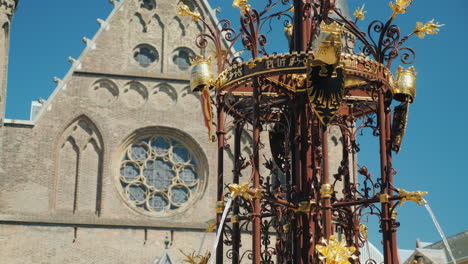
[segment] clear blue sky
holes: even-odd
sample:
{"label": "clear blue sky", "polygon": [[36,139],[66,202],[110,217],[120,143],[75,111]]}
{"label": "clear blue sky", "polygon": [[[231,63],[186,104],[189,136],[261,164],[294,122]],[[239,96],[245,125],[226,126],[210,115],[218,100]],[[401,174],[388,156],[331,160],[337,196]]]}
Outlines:
{"label": "clear blue sky", "polygon": [[[396,186],[409,190],[424,190],[429,192],[427,198],[447,235],[452,235],[468,229],[468,200],[466,192],[468,187],[467,156],[468,144],[467,140],[468,120],[468,88],[464,79],[468,75],[465,71],[468,59],[466,47],[468,41],[466,31],[468,24],[465,19],[468,9],[468,0],[437,1],[433,0],[415,0],[406,14],[398,16],[395,22],[401,26],[403,32],[411,31],[416,21],[426,22],[432,19],[446,25],[438,35],[431,35],[422,40],[415,37],[408,43],[416,50],[417,58],[414,64],[419,74],[417,80],[418,90],[415,102],[411,107],[408,130],[400,153],[394,156],[394,166],[398,172],[395,178]],[[113,7],[107,0],[44,0],[38,1],[22,0],[15,16],[11,31],[10,54],[7,105],[7,118],[18,119],[29,119],[30,102],[40,97],[47,99],[56,86],[52,80],[54,76],[62,78],[71,65],[67,60],[68,56],[78,57],[86,45],[81,40],[84,35],[91,39],[98,28],[97,18],[106,19]],[[436,230],[424,208],[410,202],[399,209],[399,247],[404,248],[413,248],[417,237],[423,241],[434,242],[440,240]],[[349,0],[352,10],[366,2],[367,18],[359,24],[363,26],[376,18],[385,19],[391,14],[387,0]],[[377,175],[378,148],[374,142],[365,142],[366,150],[359,159],[359,163],[373,169],[373,173]],[[222,0],[209,0],[213,7],[222,6],[223,12],[219,17],[232,17],[236,12],[231,12],[230,1]],[[376,226],[372,226],[372,240],[377,240]]]}

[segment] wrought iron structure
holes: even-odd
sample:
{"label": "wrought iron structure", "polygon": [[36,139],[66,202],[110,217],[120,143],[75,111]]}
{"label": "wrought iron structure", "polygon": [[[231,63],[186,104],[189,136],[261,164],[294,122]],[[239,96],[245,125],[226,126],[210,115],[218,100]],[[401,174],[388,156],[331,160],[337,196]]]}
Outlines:
{"label": "wrought iron structure", "polygon": [[[396,16],[405,12],[413,0],[399,0],[389,3],[392,13],[388,21],[371,21],[365,33],[356,24],[365,17],[363,7],[354,12],[355,21],[346,16],[334,0],[265,0],[262,12],[249,5],[247,0],[234,0],[233,6],[240,10],[240,30],[235,30],[229,20],[223,19],[213,28],[203,17],[180,2],[178,9],[179,16],[188,16],[205,24],[206,32],[197,36],[196,43],[201,50],[214,49],[217,73],[213,78],[210,72],[210,58],[202,57],[195,59],[191,82],[194,91],[200,91],[206,123],[211,137],[212,122],[216,124],[216,138],[218,146],[217,195],[217,211],[218,232],[222,232],[222,238],[213,254],[217,264],[229,262],[275,263],[342,263],[357,262],[377,263],[373,260],[359,260],[359,249],[367,239],[366,226],[362,223],[370,216],[375,216],[380,223],[385,263],[398,263],[396,232],[398,225],[395,208],[401,201],[423,201],[424,192],[407,192],[393,186],[394,171],[392,161],[392,149],[398,152],[406,125],[409,106],[415,95],[415,67],[405,69],[400,66],[395,79],[391,71],[393,62],[398,59],[405,65],[414,62],[415,52],[404,43],[412,35],[436,34],[440,25],[431,21],[424,24],[418,22],[411,33],[404,36],[393,22]],[[357,166],[353,159],[360,151],[357,136],[364,130],[369,130],[379,139],[380,157],[380,172],[374,177],[365,166]],[[341,161],[336,174],[330,176],[329,162],[328,130],[333,126],[338,127],[342,135],[342,157],[332,157]],[[287,37],[288,54],[268,53],[267,38],[274,22],[280,21]],[[234,168],[231,175],[225,175],[226,115],[232,117],[234,129]],[[252,136],[252,155],[242,158],[240,146],[243,132],[246,128]],[[271,149],[265,149],[261,136],[261,131],[268,132]],[[215,95],[216,121],[212,120],[210,91]],[[252,247],[241,241],[241,233],[251,234]],[[242,49],[233,53],[233,47],[237,42],[241,42]],[[399,101],[392,118],[392,101]],[[224,200],[232,199],[232,206],[226,209]],[[227,212],[226,225],[222,221],[222,213]],[[259,164],[262,156],[269,157],[264,164]]]}

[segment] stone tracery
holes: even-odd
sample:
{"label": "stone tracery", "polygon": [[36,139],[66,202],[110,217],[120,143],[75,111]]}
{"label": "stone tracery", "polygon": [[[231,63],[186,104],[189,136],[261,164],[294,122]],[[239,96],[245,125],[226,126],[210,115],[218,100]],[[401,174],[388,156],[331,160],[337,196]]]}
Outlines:
{"label": "stone tracery", "polygon": [[199,163],[193,154],[191,149],[186,146],[186,144],[167,135],[153,135],[136,140],[126,147],[120,162],[119,181],[123,193],[128,202],[139,210],[146,211],[158,215],[163,215],[174,211],[187,205],[200,189],[201,181]]}

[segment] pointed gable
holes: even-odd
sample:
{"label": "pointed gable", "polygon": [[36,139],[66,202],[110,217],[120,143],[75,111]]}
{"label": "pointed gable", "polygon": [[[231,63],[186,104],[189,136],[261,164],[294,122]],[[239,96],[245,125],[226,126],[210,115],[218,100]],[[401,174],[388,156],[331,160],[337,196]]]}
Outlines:
{"label": "pointed gable", "polygon": [[[200,52],[195,43],[195,37],[205,30],[201,24],[186,17],[179,18],[176,13],[177,1],[149,0],[123,0],[111,2],[115,5],[113,10],[106,20],[98,19],[98,23],[101,25],[98,31],[92,39],[83,37],[86,47],[78,59],[68,58],[72,63],[72,67],[63,79],[56,79],[57,87],[36,116],[34,122],[38,121],[45,112],[51,111],[53,105],[61,99],[55,99],[60,94],[69,93],[64,91],[70,88],[70,84],[75,76],[101,77],[105,80],[111,78],[144,78],[151,80],[188,81],[190,65],[189,58]],[[108,105],[115,101],[120,96],[137,97],[137,102],[131,101],[131,105],[138,104],[143,105],[150,97],[155,97],[146,87],[139,85],[136,91],[132,85],[123,84],[129,87],[120,92],[111,81],[96,83],[97,89],[90,92],[91,101],[101,106]],[[214,25],[218,22],[211,8],[206,0],[185,0],[183,1],[205,16],[205,19]],[[79,88],[83,91],[71,93],[83,98],[86,88]],[[168,104],[177,98],[172,94],[167,92],[167,97],[171,99]]]}

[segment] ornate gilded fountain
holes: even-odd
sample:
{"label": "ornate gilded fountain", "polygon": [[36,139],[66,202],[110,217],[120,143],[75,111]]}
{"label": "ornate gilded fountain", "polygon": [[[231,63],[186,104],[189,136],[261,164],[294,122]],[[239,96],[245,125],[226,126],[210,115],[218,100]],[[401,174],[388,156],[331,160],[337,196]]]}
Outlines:
{"label": "ornate gilded fountain", "polygon": [[[178,4],[178,14],[201,21],[207,29],[197,37],[196,42],[204,55],[193,59],[191,86],[194,92],[200,92],[205,123],[209,131],[209,139],[218,143],[217,200],[216,209],[217,229],[220,239],[210,260],[219,264],[227,262],[278,263],[376,263],[375,259],[361,259],[359,253],[367,239],[365,223],[369,217],[376,217],[380,223],[385,263],[398,263],[396,233],[398,225],[395,207],[405,201],[421,202],[424,192],[409,192],[396,188],[393,184],[392,150],[398,153],[405,132],[410,104],[414,101],[416,89],[416,72],[413,66],[397,66],[396,75],[392,74],[392,63],[398,58],[403,65],[412,65],[416,53],[404,43],[412,34],[422,38],[427,34],[436,34],[440,25],[432,20],[424,24],[418,22],[412,32],[404,37],[393,23],[398,14],[403,14],[411,4],[412,0],[398,0],[390,3],[391,14],[387,22],[372,21],[364,33],[356,24],[365,17],[364,6],[355,10],[353,21],[342,12],[340,5],[333,0],[283,0],[251,1],[255,6],[263,4],[262,12],[250,5],[247,0],[235,0],[233,6],[240,10],[239,31],[235,30],[229,20],[221,19],[214,28],[199,14],[182,3]],[[365,166],[357,166],[355,159],[359,152],[358,134],[368,130],[379,140],[380,170],[374,177]],[[281,22],[289,52],[281,54],[267,52],[268,31],[277,27]],[[232,174],[225,175],[226,116],[232,118],[234,126],[234,161]],[[339,129],[341,136],[340,144],[343,150],[340,156],[329,157],[329,136],[331,126]],[[252,140],[250,156],[242,156],[239,146],[244,133],[250,133]],[[338,159],[340,165],[335,173],[330,172],[330,158]],[[242,242],[241,234],[250,234],[251,243]],[[207,57],[208,49],[216,51],[213,58]],[[216,121],[213,117],[212,100],[216,111]],[[269,140],[270,148],[266,148],[263,141]],[[263,165],[260,160],[263,156],[268,157]],[[218,74],[210,73],[214,65]],[[209,257],[204,256],[203,261],[208,262]]]}

